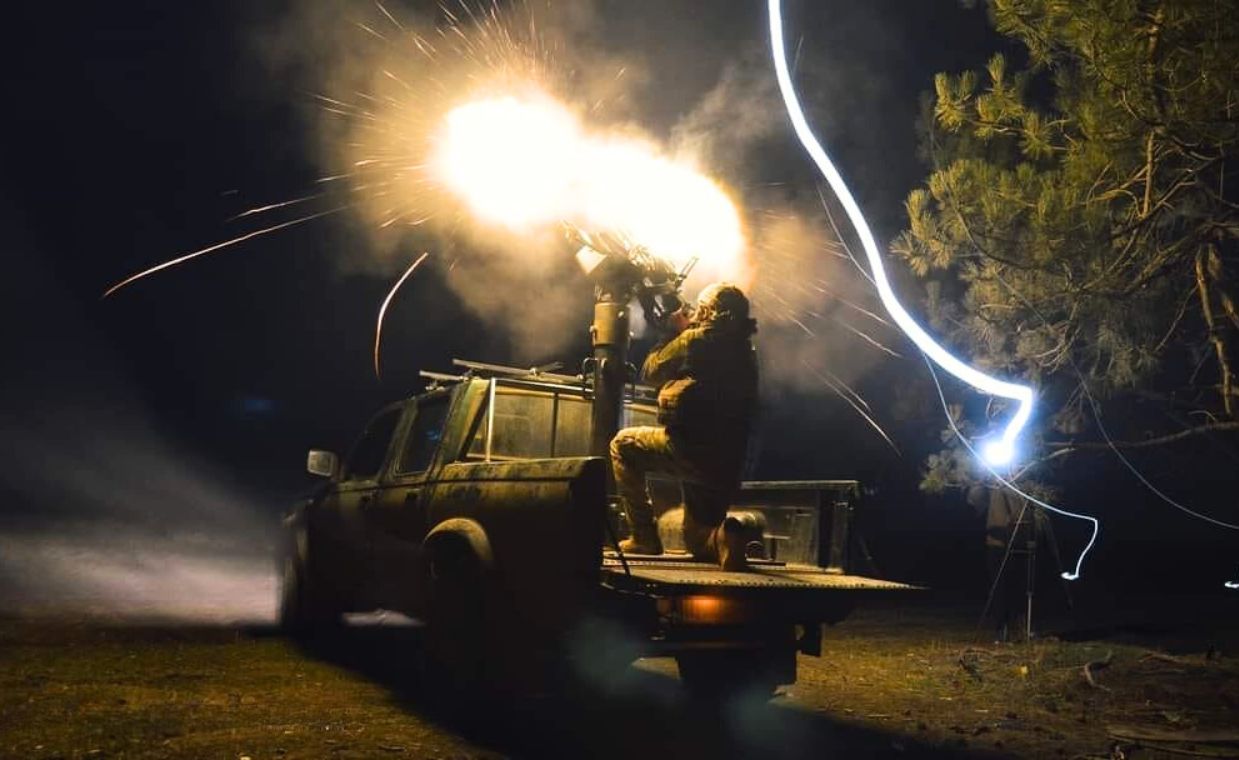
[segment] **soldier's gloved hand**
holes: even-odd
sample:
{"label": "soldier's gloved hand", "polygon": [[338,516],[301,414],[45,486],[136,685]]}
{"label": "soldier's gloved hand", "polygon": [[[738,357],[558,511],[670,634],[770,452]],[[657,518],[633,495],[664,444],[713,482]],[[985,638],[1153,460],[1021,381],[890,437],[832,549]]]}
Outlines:
{"label": "soldier's gloved hand", "polygon": [[691,313],[686,306],[668,315],[666,322],[668,331],[673,335],[677,335],[684,331],[688,326],[691,320]]}

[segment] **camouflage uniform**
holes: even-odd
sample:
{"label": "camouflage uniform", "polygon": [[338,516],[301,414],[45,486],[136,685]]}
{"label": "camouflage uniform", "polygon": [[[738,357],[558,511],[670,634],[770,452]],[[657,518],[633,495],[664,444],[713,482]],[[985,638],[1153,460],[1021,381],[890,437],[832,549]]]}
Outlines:
{"label": "camouflage uniform", "polygon": [[684,542],[695,557],[712,561],[719,560],[715,534],[724,521],[731,500],[739,484],[757,391],[757,363],[750,336],[755,329],[745,313],[743,319],[710,321],[691,324],[676,337],[651,351],[643,366],[644,381],[659,387],[659,426],[623,428],[611,442],[610,451],[618,491],[627,508],[635,536],[657,535],[653,511],[646,488],[646,475],[661,474],[681,480],[685,504]]}

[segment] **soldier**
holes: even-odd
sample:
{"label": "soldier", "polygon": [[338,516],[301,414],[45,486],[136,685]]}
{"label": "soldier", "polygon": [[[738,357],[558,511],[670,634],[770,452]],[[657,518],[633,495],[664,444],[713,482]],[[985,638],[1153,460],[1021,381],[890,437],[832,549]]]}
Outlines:
{"label": "soldier", "polygon": [[662,546],[645,480],[648,474],[664,474],[681,480],[685,509],[684,542],[695,559],[718,562],[727,571],[745,568],[744,527],[739,520],[727,517],[727,508],[739,485],[757,393],[758,369],[751,339],[757,324],[749,316],[749,301],[740,288],[728,283],[714,283],[703,290],[691,315],[676,312],[669,322],[676,334],[651,350],[642,370],[645,381],[658,387],[659,426],[620,429],[609,446],[617,486],[631,523],[632,537],[620,543],[622,551],[637,554],[662,554]]}

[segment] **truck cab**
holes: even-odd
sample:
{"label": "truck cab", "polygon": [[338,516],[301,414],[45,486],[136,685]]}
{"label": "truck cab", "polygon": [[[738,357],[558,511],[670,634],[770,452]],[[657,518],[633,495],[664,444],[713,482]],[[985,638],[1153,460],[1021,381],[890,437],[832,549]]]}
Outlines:
{"label": "truck cab", "polygon": [[[854,481],[745,482],[733,507],[754,527],[748,571],[731,573],[693,559],[677,544],[680,494],[674,481],[650,483],[669,549],[661,556],[624,556],[617,547],[627,524],[608,488],[607,461],[593,455],[593,390],[589,378],[460,362],[462,374],[423,373],[432,383],[425,393],[384,407],[372,418],[344,461],[325,451],[310,451],[307,469],[328,479],[325,486],[286,516],[280,563],[282,573],[281,622],[292,631],[305,632],[338,623],[343,613],[381,608],[402,613],[426,623],[427,666],[461,689],[483,688],[483,683],[528,681],[549,665],[576,659],[578,669],[645,656],[675,656],[686,685],[709,692],[736,684],[768,689],[795,681],[796,652],[820,655],[820,625],[841,620],[863,595],[908,590],[909,586],[852,574],[856,545],[849,528],[861,489]],[[629,384],[623,392],[621,426],[656,424],[654,389]]]}

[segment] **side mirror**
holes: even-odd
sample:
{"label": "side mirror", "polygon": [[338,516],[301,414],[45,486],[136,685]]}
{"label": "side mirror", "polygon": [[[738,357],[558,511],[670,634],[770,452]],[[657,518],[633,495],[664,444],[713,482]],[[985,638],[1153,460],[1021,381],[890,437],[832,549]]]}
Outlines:
{"label": "side mirror", "polygon": [[339,464],[337,455],[329,451],[313,449],[308,452],[306,468],[309,473],[313,475],[328,478],[334,478],[338,471]]}

